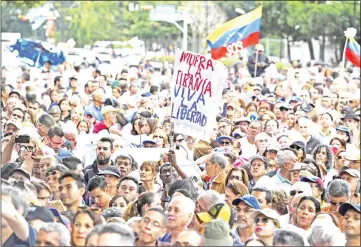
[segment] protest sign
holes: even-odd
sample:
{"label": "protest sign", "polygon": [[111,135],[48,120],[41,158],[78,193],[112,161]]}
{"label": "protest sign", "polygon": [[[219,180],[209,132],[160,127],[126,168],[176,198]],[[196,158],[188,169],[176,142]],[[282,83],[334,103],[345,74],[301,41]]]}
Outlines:
{"label": "protest sign", "polygon": [[171,79],[171,96],[172,100],[171,109],[171,118],[174,123],[174,132],[180,133],[204,140],[209,142],[209,134],[216,123],[216,117],[221,96],[228,73],[228,69],[221,63],[211,59],[206,58],[205,56],[187,51],[177,50],[175,60],[175,66],[174,73]]}

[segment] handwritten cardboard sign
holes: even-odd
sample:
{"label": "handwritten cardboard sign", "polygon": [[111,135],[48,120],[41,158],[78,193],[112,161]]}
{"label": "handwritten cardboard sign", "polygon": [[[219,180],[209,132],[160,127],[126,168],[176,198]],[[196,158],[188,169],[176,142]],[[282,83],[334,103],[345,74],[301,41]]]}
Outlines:
{"label": "handwritten cardboard sign", "polygon": [[174,132],[192,136],[209,142],[209,135],[215,125],[218,109],[218,105],[221,99],[222,91],[225,85],[228,73],[228,69],[220,62],[205,57],[205,56],[187,51],[177,50],[175,58],[175,66],[174,73],[171,79],[171,94],[172,98],[171,113],[171,118],[174,123]]}

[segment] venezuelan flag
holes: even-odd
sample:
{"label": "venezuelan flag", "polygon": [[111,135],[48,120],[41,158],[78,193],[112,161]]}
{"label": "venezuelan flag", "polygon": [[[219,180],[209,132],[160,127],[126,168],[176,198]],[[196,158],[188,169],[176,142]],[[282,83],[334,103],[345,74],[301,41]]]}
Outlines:
{"label": "venezuelan flag", "polygon": [[358,67],[360,67],[360,46],[356,41],[354,38],[350,38],[346,48],[346,52],[345,55],[348,60],[353,64]]}
{"label": "venezuelan flag", "polygon": [[242,40],[243,48],[259,43],[261,22],[262,10],[262,5],[252,11],[229,21],[225,23],[220,27],[210,34],[207,38],[207,42],[211,49],[211,54],[213,59],[219,59],[227,56],[227,46],[231,45]]}

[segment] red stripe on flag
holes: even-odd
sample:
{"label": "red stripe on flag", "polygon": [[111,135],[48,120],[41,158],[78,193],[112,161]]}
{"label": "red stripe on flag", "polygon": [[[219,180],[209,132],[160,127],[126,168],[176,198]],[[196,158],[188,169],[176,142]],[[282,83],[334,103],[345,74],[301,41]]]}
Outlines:
{"label": "red stripe on flag", "polygon": [[[258,44],[260,36],[260,32],[254,32],[244,39],[242,40],[243,46],[243,48],[247,48],[248,46]],[[217,60],[219,59],[227,56],[227,46],[222,46],[222,47],[211,49],[212,60],[213,59]]]}
{"label": "red stripe on flag", "polygon": [[347,47],[345,55],[346,57],[351,63],[360,68],[360,56],[359,56],[354,52],[350,49],[348,48]]}

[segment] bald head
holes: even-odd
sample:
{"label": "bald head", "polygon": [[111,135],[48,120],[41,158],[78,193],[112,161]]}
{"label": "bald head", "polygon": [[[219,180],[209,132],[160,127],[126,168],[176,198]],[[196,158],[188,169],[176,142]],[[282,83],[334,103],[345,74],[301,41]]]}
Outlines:
{"label": "bald head", "polygon": [[178,246],[204,246],[205,242],[204,237],[202,236],[197,232],[195,230],[189,229],[190,230],[186,230],[180,233],[177,238],[176,241],[175,245]]}
{"label": "bald head", "polygon": [[189,198],[187,197],[180,196],[177,196],[173,197],[170,203],[170,205],[177,205],[182,208],[184,208],[184,213],[194,213],[195,209],[195,202]]}

